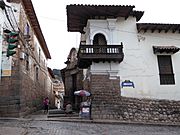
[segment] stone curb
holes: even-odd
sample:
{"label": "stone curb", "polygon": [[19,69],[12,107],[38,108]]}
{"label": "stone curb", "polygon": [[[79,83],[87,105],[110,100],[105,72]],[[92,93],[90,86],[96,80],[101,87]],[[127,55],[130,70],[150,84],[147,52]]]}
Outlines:
{"label": "stone curb", "polygon": [[110,120],[94,119],[95,120],[86,119],[70,118],[72,117],[66,118],[56,118],[58,117],[50,118],[14,118],[4,117],[0,117],[0,120],[11,120],[26,121],[50,121],[65,122],[73,122],[77,123],[75,122],[84,123],[89,123],[104,124],[129,124],[144,125],[160,126],[178,126],[179,128],[180,124],[180,123],[159,123],[143,122],[130,122],[126,121]]}
{"label": "stone curb", "polygon": [[66,119],[63,118],[59,119],[53,119],[41,120],[44,121],[52,121],[67,122],[75,122],[86,123],[90,123],[105,124],[130,124],[143,125],[147,125],[162,126],[178,126],[179,128],[180,124],[180,123],[158,123],[142,122],[129,122],[125,121],[109,120],[99,120],[101,119],[90,120],[86,119],[88,120],[80,119],[70,119],[72,118]]}

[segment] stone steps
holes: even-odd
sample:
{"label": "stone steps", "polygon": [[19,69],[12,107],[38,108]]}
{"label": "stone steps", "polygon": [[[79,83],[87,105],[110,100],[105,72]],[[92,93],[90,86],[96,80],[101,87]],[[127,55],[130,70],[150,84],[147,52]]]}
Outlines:
{"label": "stone steps", "polygon": [[77,113],[74,113],[70,114],[48,114],[47,116],[48,118],[53,117],[66,117],[64,118],[69,117],[78,118],[79,116],[79,114]]}
{"label": "stone steps", "polygon": [[66,114],[64,110],[58,109],[51,109],[53,110],[49,110],[48,113],[47,117],[77,117],[80,115],[78,113],[74,112],[71,114]]}
{"label": "stone steps", "polygon": [[64,110],[58,109],[52,109],[48,111],[48,114],[51,114],[49,115],[54,114],[64,114],[66,112]]}

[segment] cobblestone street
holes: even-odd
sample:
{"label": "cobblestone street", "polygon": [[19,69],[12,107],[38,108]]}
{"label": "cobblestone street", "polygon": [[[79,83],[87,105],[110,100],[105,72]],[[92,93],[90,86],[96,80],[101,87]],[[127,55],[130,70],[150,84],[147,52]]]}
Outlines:
{"label": "cobblestone street", "polygon": [[31,120],[27,120],[23,119],[25,120],[0,120],[0,135],[179,135],[180,133],[180,128],[177,126],[155,126],[151,125],[131,124],[104,124],[90,123],[70,122],[50,121]]}

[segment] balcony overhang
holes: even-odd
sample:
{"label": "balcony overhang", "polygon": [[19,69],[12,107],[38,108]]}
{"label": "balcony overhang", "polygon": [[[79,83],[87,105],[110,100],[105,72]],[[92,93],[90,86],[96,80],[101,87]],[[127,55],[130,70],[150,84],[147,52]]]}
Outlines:
{"label": "balcony overhang", "polygon": [[119,62],[119,63],[123,60],[124,56],[123,51],[123,46],[121,45],[80,45],[80,47],[78,53],[78,64],[77,64],[79,68],[88,68],[92,63],[93,62],[99,63],[100,62]]}
{"label": "balcony overhang", "polygon": [[96,18],[103,19],[112,18],[123,17],[126,19],[130,16],[136,17],[136,20],[139,21],[143,15],[145,13],[142,11],[138,11],[132,10],[136,7],[135,6],[123,5],[82,5],[70,4],[72,5],[67,5],[66,10],[67,8],[67,25],[68,31],[73,32],[77,32],[84,33],[84,31],[83,30],[87,23],[87,20],[90,19],[98,19]]}

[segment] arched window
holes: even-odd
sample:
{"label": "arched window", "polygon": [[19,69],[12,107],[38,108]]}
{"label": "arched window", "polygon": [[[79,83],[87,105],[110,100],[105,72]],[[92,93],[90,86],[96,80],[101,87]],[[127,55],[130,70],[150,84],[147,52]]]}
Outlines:
{"label": "arched window", "polygon": [[102,34],[99,33],[95,35],[93,41],[93,45],[107,45],[107,42],[105,36]]}

